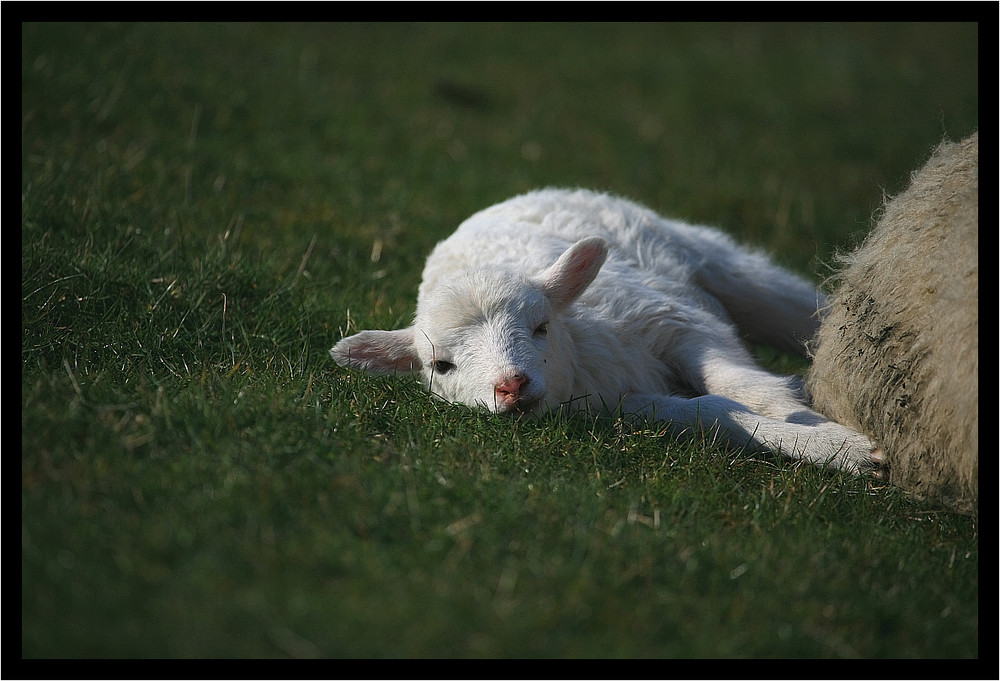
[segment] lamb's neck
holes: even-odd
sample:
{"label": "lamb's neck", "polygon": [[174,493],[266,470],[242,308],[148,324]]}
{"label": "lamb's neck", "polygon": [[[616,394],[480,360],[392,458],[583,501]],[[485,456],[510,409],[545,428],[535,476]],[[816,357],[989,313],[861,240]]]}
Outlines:
{"label": "lamb's neck", "polygon": [[574,371],[573,392],[574,396],[588,395],[589,404],[595,408],[607,407],[614,408],[623,395],[629,393],[649,393],[665,389],[665,377],[659,362],[651,356],[649,350],[638,336],[618,327],[613,321],[598,316],[578,315],[566,319],[566,326],[573,343]]}

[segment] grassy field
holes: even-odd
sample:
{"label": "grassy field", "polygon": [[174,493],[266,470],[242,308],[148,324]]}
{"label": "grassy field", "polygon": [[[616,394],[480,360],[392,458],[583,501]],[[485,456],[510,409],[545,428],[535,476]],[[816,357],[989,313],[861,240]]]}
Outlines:
{"label": "grassy field", "polygon": [[[944,135],[958,140],[979,126],[977,24],[170,25],[22,24],[22,332],[21,651],[23,657],[693,657],[978,658],[978,519],[945,513],[874,481],[720,451],[608,418],[506,420],[431,401],[415,384],[348,373],[332,364],[326,350],[348,330],[408,324],[423,260],[435,243],[477,209],[540,185],[582,186],[622,193],[675,217],[720,226],[820,282],[834,256],[863,237],[885,194],[898,193]],[[771,352],[769,365],[802,369]]]}

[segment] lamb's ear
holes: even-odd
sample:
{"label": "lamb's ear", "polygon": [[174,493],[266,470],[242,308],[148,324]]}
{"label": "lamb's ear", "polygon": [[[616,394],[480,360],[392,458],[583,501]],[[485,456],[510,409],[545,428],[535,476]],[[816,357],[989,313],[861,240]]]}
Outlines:
{"label": "lamb's ear", "polygon": [[414,334],[413,327],[390,331],[375,330],[363,331],[339,341],[330,351],[332,358],[341,366],[354,368],[375,374],[407,373],[418,370],[422,367],[414,346]]}
{"label": "lamb's ear", "polygon": [[607,242],[599,237],[587,237],[577,242],[564,252],[553,265],[543,272],[538,281],[546,295],[557,308],[567,305],[575,300],[591,283],[599,271],[607,256]]}

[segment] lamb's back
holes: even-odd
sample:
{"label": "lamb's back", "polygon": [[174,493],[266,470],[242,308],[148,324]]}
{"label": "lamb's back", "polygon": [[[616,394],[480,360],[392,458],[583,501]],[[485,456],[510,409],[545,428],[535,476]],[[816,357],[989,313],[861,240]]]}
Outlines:
{"label": "lamb's back", "polygon": [[475,267],[494,264],[516,269],[529,278],[538,275],[553,263],[567,248],[580,239],[599,235],[609,243],[609,257],[599,278],[646,275],[652,281],[661,281],[666,270],[672,281],[689,279],[697,257],[690,257],[693,250],[685,231],[698,231],[694,227],[665,220],[654,212],[629,200],[588,190],[542,189],[518,196],[480,211],[464,221],[452,235],[437,245],[426,262],[420,292],[421,298],[449,274]]}

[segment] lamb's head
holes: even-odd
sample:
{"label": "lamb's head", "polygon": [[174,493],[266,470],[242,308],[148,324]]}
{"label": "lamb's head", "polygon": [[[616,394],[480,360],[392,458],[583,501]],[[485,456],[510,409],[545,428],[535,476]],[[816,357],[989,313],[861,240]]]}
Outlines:
{"label": "lamb's head", "polygon": [[604,261],[607,252],[604,240],[593,236],[575,243],[538,277],[530,278],[506,268],[491,265],[464,271],[444,279],[420,299],[413,326],[393,331],[364,331],[342,340],[330,352],[338,364],[380,374],[418,372],[429,391],[447,401],[458,402],[500,413],[555,408],[573,397],[575,356],[573,342],[565,321],[565,310],[590,285]]}

